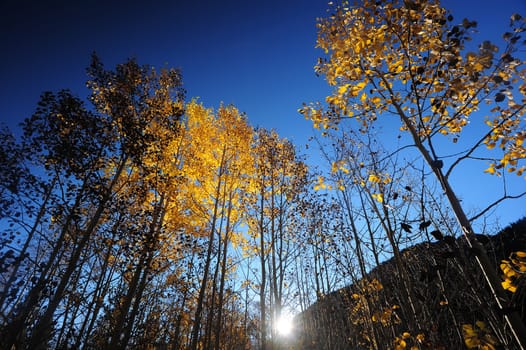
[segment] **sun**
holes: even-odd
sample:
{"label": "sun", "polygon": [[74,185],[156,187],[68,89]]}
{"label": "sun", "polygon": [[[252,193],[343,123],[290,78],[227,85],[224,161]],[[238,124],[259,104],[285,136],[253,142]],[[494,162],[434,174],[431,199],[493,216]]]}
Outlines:
{"label": "sun", "polygon": [[294,328],[293,316],[289,314],[283,313],[278,319],[276,323],[276,330],[279,335],[284,336],[289,336],[292,332]]}

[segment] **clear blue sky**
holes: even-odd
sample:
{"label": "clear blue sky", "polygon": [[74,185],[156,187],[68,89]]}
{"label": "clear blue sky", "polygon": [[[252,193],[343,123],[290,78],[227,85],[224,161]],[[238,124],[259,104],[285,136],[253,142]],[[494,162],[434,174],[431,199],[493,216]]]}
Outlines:
{"label": "clear blue sky", "polygon": [[[189,98],[198,96],[206,106],[217,107],[221,101],[234,104],[242,111],[246,112],[252,125],[275,129],[302,147],[312,133],[310,124],[297,114],[297,110],[303,102],[323,100],[329,91],[323,79],[314,76],[313,67],[321,52],[315,48],[315,18],[326,16],[327,0],[269,0],[265,1],[159,0],[140,1],[128,0],[3,0],[0,5],[0,121],[4,121],[16,132],[18,123],[33,112],[42,91],[68,88],[81,97],[88,95],[83,85],[86,79],[85,71],[91,52],[96,51],[109,69],[131,57],[137,58],[138,63],[181,68]],[[445,0],[443,5],[452,11],[457,21],[467,17],[478,21],[480,34],[477,40],[497,38],[505,31],[510,15],[516,11],[526,16],[526,0]],[[526,199],[504,207],[497,215],[503,215],[503,224],[526,215]],[[476,203],[476,197],[485,185],[486,176],[479,185],[471,178],[465,184],[470,188],[462,193],[468,203]],[[525,180],[517,185],[526,189]]]}
{"label": "clear blue sky", "polygon": [[142,1],[83,0],[67,1],[7,0],[0,8],[0,34],[2,49],[0,104],[0,118],[4,120],[20,120],[32,112],[42,91],[67,87],[84,97],[85,69],[89,62],[91,52],[96,51],[108,69],[132,56],[138,59],[138,63],[181,68],[189,98],[199,96],[206,106],[217,106],[220,102],[233,103],[240,109],[248,113],[253,124],[277,129],[288,137],[294,137],[298,128],[311,128],[296,113],[302,102],[322,97],[319,88],[325,88],[324,80],[314,77],[313,69],[318,53],[314,48],[316,35],[315,18],[326,14],[326,1],[279,0],[257,1],[201,1],[197,0],[175,1],[156,0]]}

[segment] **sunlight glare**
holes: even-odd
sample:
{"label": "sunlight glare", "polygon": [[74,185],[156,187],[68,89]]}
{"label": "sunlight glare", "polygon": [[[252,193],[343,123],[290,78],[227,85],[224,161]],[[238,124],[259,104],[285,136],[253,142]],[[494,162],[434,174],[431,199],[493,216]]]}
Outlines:
{"label": "sunlight glare", "polygon": [[276,331],[282,336],[287,336],[291,334],[293,330],[293,318],[291,315],[287,314],[282,314],[277,321],[276,326]]}

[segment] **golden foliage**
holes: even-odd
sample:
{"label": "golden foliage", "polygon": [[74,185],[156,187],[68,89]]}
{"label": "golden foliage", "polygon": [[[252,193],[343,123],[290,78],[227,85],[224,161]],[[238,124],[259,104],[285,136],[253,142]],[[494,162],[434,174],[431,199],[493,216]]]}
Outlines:
{"label": "golden foliage", "polygon": [[511,254],[508,260],[502,260],[500,267],[503,273],[503,280],[502,285],[504,289],[514,293],[517,291],[517,287],[519,280],[524,279],[526,272],[526,252],[518,251]]}
{"label": "golden foliage", "polygon": [[369,280],[371,281],[364,280],[359,282],[360,292],[358,293],[354,293],[351,295],[353,307],[350,315],[349,316],[352,323],[356,325],[359,324],[367,324],[369,316],[371,322],[380,324],[383,326],[387,326],[400,323],[400,319],[395,310],[401,308],[397,305],[391,305],[379,306],[374,310],[369,310],[367,305],[380,305],[380,300],[379,293],[383,290],[383,286],[380,281],[376,279]]}
{"label": "golden foliage", "polygon": [[394,341],[394,350],[402,350],[407,349],[412,350],[416,350],[420,349],[420,346],[424,343],[425,337],[424,333],[419,333],[415,336],[413,336],[408,332],[403,332],[401,336],[397,336]]}
{"label": "golden foliage", "polygon": [[[300,112],[318,128],[328,129],[337,128],[342,119],[352,117],[360,123],[362,130],[368,127],[381,115],[397,115],[402,123],[401,130],[409,131],[414,136],[422,141],[438,134],[447,135],[456,143],[460,134],[471,122],[481,120],[473,118],[482,103],[494,105],[486,119],[486,123],[490,128],[482,138],[488,149],[498,148],[502,151],[498,161],[490,164],[486,172],[492,174],[500,174],[499,169],[505,168],[510,172],[523,175],[526,167],[518,164],[526,158],[524,123],[526,96],[526,70],[522,68],[525,63],[512,55],[519,40],[511,39],[503,52],[488,41],[484,41],[476,52],[466,50],[464,43],[469,40],[476,23],[465,19],[461,24],[450,23],[452,19],[438,1],[419,0],[413,1],[392,0],[379,3],[373,0],[365,0],[355,7],[345,0],[342,5],[335,7],[332,15],[319,21],[317,46],[327,54],[327,58],[320,59],[315,68],[318,74],[324,75],[329,85],[334,86],[332,94],[326,98],[326,108],[319,103],[304,105]],[[525,30],[526,20],[518,16],[512,16],[511,26],[514,34]]]}
{"label": "golden foliage", "polygon": [[476,349],[491,350],[495,350],[497,345],[498,345],[498,341],[483,321],[477,321],[475,325],[467,324],[462,325],[462,332],[464,339],[465,344],[468,349]]}

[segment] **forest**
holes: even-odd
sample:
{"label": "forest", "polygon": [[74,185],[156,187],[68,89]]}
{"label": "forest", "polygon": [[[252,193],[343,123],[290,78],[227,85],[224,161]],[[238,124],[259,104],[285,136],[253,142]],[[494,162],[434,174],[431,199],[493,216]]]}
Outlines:
{"label": "forest", "polygon": [[[494,209],[504,202],[524,200],[526,164],[526,69],[524,32],[526,19],[514,13],[499,45],[483,39],[474,46],[477,22],[455,17],[437,1],[419,0],[361,1],[356,5],[345,2],[331,6],[327,16],[317,20],[317,46],[323,53],[313,70],[325,79],[333,92],[318,102],[306,102],[292,118],[304,118],[317,130],[310,147],[319,151],[315,162],[274,130],[251,126],[250,117],[232,105],[208,106],[186,93],[180,69],[158,69],[131,59],[108,69],[94,53],[86,72],[89,95],[81,98],[67,89],[43,92],[33,114],[25,119],[17,132],[0,127],[0,349],[274,350],[298,349],[526,349],[526,216],[502,227],[492,224]],[[498,199],[487,201],[481,193],[481,209],[465,208],[452,178],[468,161],[482,164],[485,177],[503,181]],[[381,133],[384,125],[396,125],[393,141]],[[511,177],[523,181],[514,187]]]}

